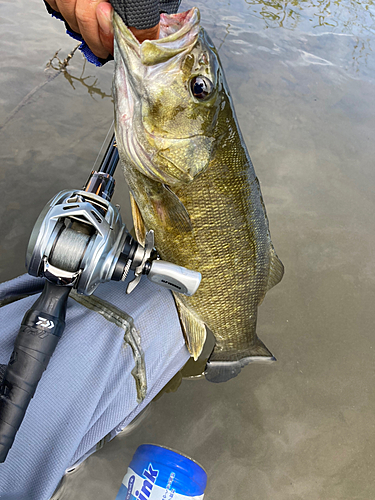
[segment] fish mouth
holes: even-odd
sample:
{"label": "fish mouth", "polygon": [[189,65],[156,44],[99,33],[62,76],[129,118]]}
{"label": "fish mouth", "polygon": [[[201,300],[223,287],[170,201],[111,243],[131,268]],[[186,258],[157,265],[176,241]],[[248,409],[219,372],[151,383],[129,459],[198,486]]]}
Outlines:
{"label": "fish mouth", "polygon": [[155,40],[144,40],[141,44],[125,24],[119,15],[115,11],[113,17],[113,22],[115,37],[121,53],[125,45],[139,58],[141,63],[147,66],[151,66],[164,62],[182,52],[191,50],[195,43],[198,37],[200,29],[200,14],[198,8],[194,7],[188,11],[176,14],[161,14],[160,19],[160,29],[159,38]]}
{"label": "fish mouth", "polygon": [[189,10],[184,12],[170,15],[163,13],[160,14],[160,30],[159,39],[165,38],[179,31],[184,27],[190,29],[190,24],[192,27],[195,23],[200,21],[200,15],[199,11],[195,6]]}
{"label": "fish mouth", "polygon": [[181,13],[173,14],[160,13],[160,25],[159,38],[154,40],[146,40],[141,43],[138,40],[126,25],[120,16],[115,11],[113,15],[113,20],[115,36],[121,34],[128,43],[131,42],[136,46],[140,47],[143,45],[153,44],[166,47],[169,44],[180,41],[188,41],[183,39],[188,35],[192,38],[199,32],[200,14],[198,7],[194,7],[189,10]]}

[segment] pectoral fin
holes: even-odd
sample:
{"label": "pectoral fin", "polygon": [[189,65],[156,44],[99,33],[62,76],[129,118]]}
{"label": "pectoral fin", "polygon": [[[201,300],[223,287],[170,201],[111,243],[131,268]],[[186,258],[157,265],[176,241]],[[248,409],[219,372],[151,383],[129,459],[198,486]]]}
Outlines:
{"label": "pectoral fin", "polygon": [[159,226],[168,227],[175,230],[179,233],[185,233],[192,230],[192,226],[190,217],[184,205],[174,192],[167,185],[159,184],[157,191],[155,188],[149,196],[149,201],[153,208],[154,215],[152,216],[157,219],[156,225]]}
{"label": "pectoral fin", "polygon": [[206,328],[204,323],[191,312],[182,302],[180,298],[177,294],[173,294],[176,304],[180,320],[187,345],[189,351],[195,360],[197,360],[202,351],[206,338]]}

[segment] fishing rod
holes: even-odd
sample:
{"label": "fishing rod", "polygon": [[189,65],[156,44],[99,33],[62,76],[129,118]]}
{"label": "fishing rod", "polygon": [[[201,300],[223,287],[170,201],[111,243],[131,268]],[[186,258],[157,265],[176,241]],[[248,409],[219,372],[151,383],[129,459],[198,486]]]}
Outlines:
{"label": "fishing rod", "polygon": [[112,205],[111,200],[115,186],[114,173],[119,160],[114,134],[106,150],[99,169],[92,171],[83,189],[61,191],[47,203],[36,222],[31,234],[26,255],[26,266],[30,275],[45,278],[43,291],[31,308],[25,313],[0,389],[0,463],[4,462],[11,447],[42,375],[64,331],[68,296],[73,288],[81,295],[91,295],[100,284],[112,280],[124,282],[130,270],[134,271],[134,279],[128,283],[126,293],[131,293],[138,284],[143,273],[151,282],[189,296],[197,291],[201,278],[200,273],[158,259],[154,247],[154,233],[151,229],[146,235],[144,247],[131,236],[121,218],[119,207]]}

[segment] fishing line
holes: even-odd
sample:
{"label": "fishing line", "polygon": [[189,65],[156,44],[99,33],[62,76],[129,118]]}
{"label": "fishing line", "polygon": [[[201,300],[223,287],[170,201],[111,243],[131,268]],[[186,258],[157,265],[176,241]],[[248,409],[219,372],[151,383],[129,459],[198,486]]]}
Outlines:
{"label": "fishing line", "polygon": [[93,166],[93,170],[99,170],[99,168],[97,168],[97,164],[99,163],[99,158],[101,158],[103,150],[103,148],[107,146],[109,142],[109,136],[113,134],[114,124],[114,119],[113,119],[109,129],[103,142],[95,161]]}

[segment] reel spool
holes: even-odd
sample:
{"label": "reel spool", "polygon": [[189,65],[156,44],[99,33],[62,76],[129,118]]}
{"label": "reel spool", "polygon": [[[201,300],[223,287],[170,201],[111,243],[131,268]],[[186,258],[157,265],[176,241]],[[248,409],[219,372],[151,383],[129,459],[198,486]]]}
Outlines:
{"label": "reel spool", "polygon": [[119,210],[108,201],[95,194],[79,190],[80,191],[63,191],[57,194],[46,206],[34,227],[27,251],[26,264],[30,275],[37,276],[43,276],[53,283],[60,285],[70,285],[77,289],[78,293],[86,295],[91,295],[100,283],[110,280],[115,266],[126,237],[126,228],[122,222]]}

